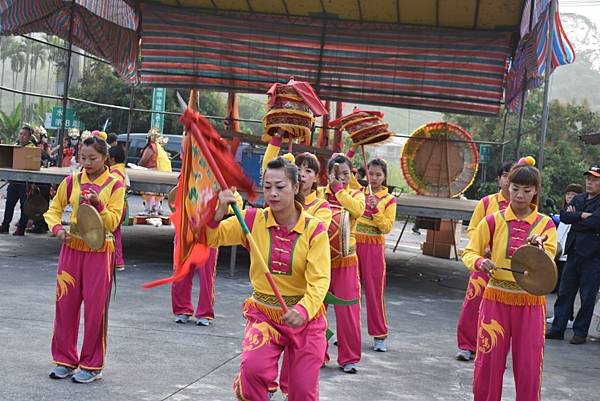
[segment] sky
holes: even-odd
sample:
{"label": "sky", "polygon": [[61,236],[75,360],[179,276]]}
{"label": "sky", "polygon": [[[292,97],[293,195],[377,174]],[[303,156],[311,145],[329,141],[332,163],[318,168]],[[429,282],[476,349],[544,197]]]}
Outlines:
{"label": "sky", "polygon": [[583,15],[589,17],[600,29],[600,0],[559,0],[559,9],[561,13],[574,13]]}

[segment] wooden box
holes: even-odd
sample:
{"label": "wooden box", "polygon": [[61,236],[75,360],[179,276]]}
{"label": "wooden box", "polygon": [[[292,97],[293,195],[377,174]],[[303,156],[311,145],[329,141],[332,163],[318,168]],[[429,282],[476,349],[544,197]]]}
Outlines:
{"label": "wooden box", "polygon": [[[434,243],[442,243],[453,244],[453,233],[451,221],[446,219],[442,219],[440,224],[438,228],[434,230],[428,229],[427,234],[426,241]],[[460,244],[461,237],[462,221],[456,220],[454,223],[454,240],[456,244]]]}
{"label": "wooden box", "polygon": [[450,258],[454,257],[454,248],[452,244],[442,243],[438,242],[434,243],[430,242],[424,242],[422,245],[422,253],[425,255],[434,256],[434,257],[450,259]]}
{"label": "wooden box", "polygon": [[8,168],[26,170],[40,170],[41,164],[41,149],[36,147],[21,147],[13,145],[6,145],[2,144],[0,147],[0,168]]}

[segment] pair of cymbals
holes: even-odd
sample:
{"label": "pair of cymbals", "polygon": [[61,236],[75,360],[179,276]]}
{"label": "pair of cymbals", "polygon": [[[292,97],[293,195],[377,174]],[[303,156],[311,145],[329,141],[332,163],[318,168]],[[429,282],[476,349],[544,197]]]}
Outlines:
{"label": "pair of cymbals", "polygon": [[103,221],[99,213],[96,208],[88,204],[82,204],[78,206],[77,217],[77,228],[79,235],[90,248],[94,250],[99,250],[104,246],[106,235]]}
{"label": "pair of cymbals", "polygon": [[553,259],[542,249],[536,246],[530,245],[525,245],[518,248],[511,257],[511,271],[516,283],[522,288],[530,294],[539,296],[547,294],[553,291],[556,285],[558,278],[558,273],[556,265]]}

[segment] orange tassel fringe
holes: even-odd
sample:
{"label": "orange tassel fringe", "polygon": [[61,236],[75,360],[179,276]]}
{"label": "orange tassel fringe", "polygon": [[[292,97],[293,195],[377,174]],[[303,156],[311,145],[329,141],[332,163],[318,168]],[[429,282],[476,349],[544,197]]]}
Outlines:
{"label": "orange tassel fringe", "polygon": [[488,286],[485,290],[483,296],[484,299],[490,300],[504,304],[514,306],[534,306],[545,305],[545,297],[533,295],[525,292],[512,292]]}
{"label": "orange tassel fringe", "polygon": [[375,244],[380,245],[385,245],[385,237],[381,235],[374,235],[362,234],[357,232],[355,235],[357,243],[363,244],[367,244],[371,245]]}
{"label": "orange tassel fringe", "polygon": [[342,268],[347,267],[358,266],[358,259],[356,254],[348,256],[339,258],[331,261],[331,268]]}

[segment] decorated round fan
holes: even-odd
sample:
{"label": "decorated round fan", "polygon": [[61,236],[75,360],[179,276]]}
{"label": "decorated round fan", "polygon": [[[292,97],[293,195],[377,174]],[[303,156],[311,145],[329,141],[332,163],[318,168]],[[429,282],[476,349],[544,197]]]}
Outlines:
{"label": "decorated round fan", "polygon": [[473,182],[476,175],[479,163],[479,154],[477,146],[468,132],[456,124],[444,122],[434,122],[422,126],[414,131],[403,147],[401,159],[401,165],[404,176],[409,186],[421,195],[440,197],[456,197],[465,191]]}
{"label": "decorated round fan", "polygon": [[334,128],[347,131],[354,145],[367,145],[380,144],[391,138],[394,134],[388,130],[388,124],[383,121],[383,113],[376,111],[371,111],[361,110],[355,107],[352,113],[341,117],[329,123],[330,128]]}

